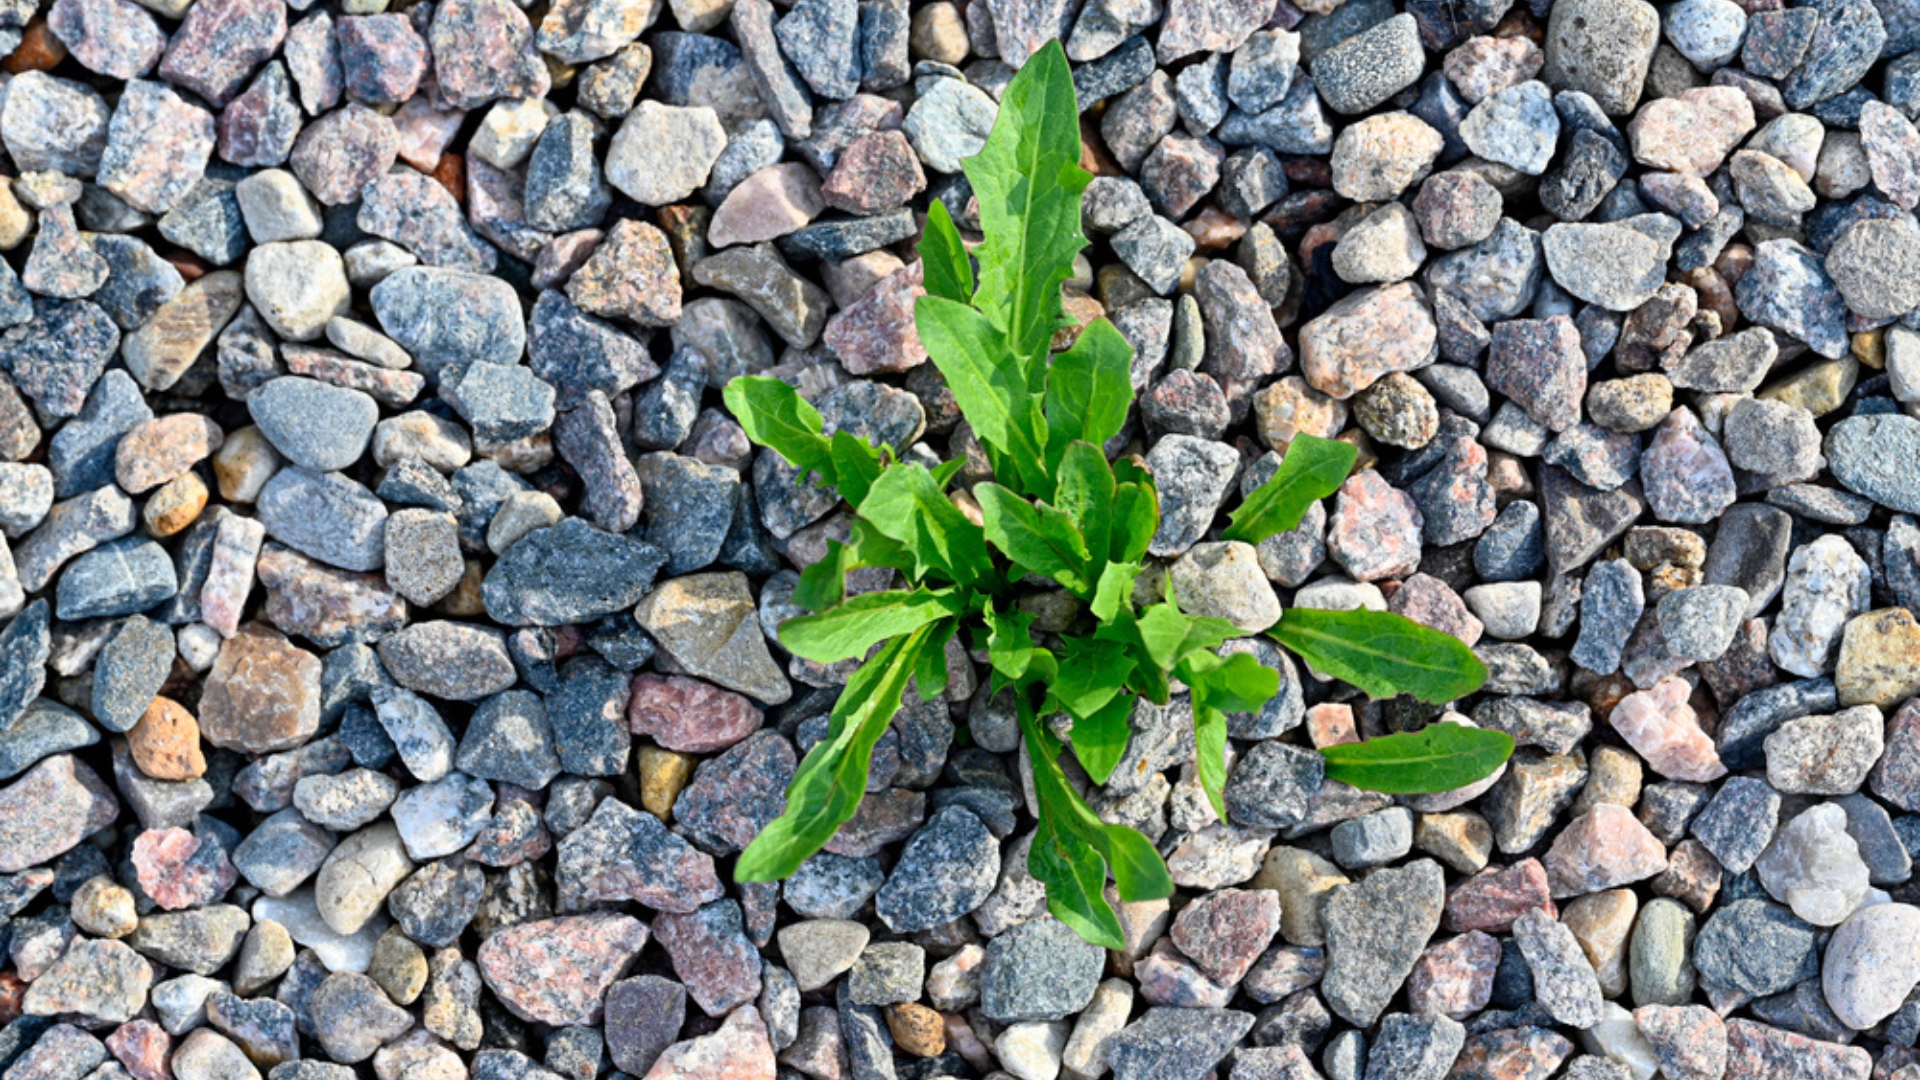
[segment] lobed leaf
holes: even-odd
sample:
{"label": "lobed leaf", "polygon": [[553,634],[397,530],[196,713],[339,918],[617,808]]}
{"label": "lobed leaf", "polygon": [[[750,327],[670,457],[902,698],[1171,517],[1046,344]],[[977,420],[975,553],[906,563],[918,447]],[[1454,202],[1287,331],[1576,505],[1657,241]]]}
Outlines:
{"label": "lobed leaf", "polygon": [[1076,593],[1089,592],[1092,584],[1088,578],[1088,554],[1084,541],[1070,519],[1062,512],[1046,506],[1033,504],[998,484],[985,481],[974,486],[973,493],[980,506],[986,539],[1020,568],[1052,578]]}
{"label": "lobed leaf", "polygon": [[731,380],[723,390],[723,399],[750,441],[773,450],[802,471],[817,473],[825,483],[836,483],[837,474],[830,441],[822,435],[823,423],[819,414],[793,387],[778,379],[764,376],[746,376]]}
{"label": "lobed leaf", "polygon": [[947,499],[933,475],[919,463],[896,463],[889,466],[872,485],[860,513],[879,532],[899,542],[917,565],[916,577],[931,571],[959,585],[973,585],[994,573],[983,532]]}
{"label": "lobed leaf", "polygon": [[1230,526],[1222,533],[1223,539],[1255,543],[1296,527],[1314,502],[1336,492],[1345,480],[1357,458],[1357,449],[1352,444],[1299,434],[1291,442],[1277,471],[1230,515]]}
{"label": "lobed leaf", "polygon": [[1485,667],[1466,645],[1453,637],[1396,614],[1365,610],[1337,612],[1290,608],[1268,633],[1320,672],[1351,683],[1376,699],[1405,693],[1434,704],[1452,701],[1478,690],[1488,676]]}
{"label": "lobed leaf", "polygon": [[1320,751],[1327,762],[1326,777],[1361,788],[1387,794],[1426,794],[1452,791],[1473,784],[1492,774],[1510,757],[1515,745],[1512,737],[1503,732],[1438,721],[1419,731],[1394,734],[1357,743],[1330,746]]}
{"label": "lobed leaf", "polygon": [[887,643],[878,654],[854,672],[831,713],[827,735],[807,753],[788,789],[785,810],[745,848],[736,862],[735,875],[738,881],[773,881],[791,876],[805,860],[821,849],[855,812],[864,796],[872,752],[900,706],[921,650],[934,635],[935,626],[929,625]]}
{"label": "lobed leaf", "polygon": [[980,152],[962,164],[979,204],[984,241],[975,251],[981,270],[975,300],[991,324],[1002,331],[1008,346],[1031,378],[1044,358],[1061,315],[1060,287],[1071,272],[1073,258],[1087,243],[1081,229],[1081,195],[1092,176],[1078,165],[1081,151],[1077,98],[1067,58],[1058,41],[1051,41],[1028,60],[1003,91],[995,124]]}

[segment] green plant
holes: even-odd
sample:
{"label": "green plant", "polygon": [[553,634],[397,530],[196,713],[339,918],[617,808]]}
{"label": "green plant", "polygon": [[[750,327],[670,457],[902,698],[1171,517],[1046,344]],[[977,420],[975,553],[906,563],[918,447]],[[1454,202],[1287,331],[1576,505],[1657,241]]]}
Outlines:
{"label": "green plant", "polygon": [[[897,459],[842,431],[826,436],[820,415],[788,385],[770,377],[735,379],[724,397],[750,438],[836,489],[857,514],[850,538],[802,573],[792,602],[814,613],[786,621],[779,639],[794,655],[824,664],[865,657],[837,701],[826,737],[806,755],[789,789],[786,810],[739,856],[739,880],[783,879],[823,846],[859,806],[873,750],[913,682],[923,699],[940,695],[947,680],[946,645],[955,638],[988,656],[993,690],[1010,687],[1031,766],[1039,821],[1028,868],[1047,887],[1051,912],[1092,942],[1118,948],[1121,925],[1102,892],[1110,874],[1123,901],[1165,897],[1173,885],[1159,853],[1138,831],[1101,821],[1070,781],[1059,757],[1067,745],[1092,780],[1105,783],[1125,752],[1136,698],[1165,704],[1179,682],[1191,697],[1201,785],[1223,820],[1227,713],[1257,710],[1277,692],[1277,673],[1244,652],[1220,653],[1220,645],[1245,634],[1225,620],[1184,614],[1173,595],[1140,604],[1135,590],[1160,519],[1154,479],[1131,458],[1110,462],[1101,448],[1122,430],[1133,398],[1130,347],[1106,319],[1094,320],[1056,357],[1050,346],[1062,322],[1061,288],[1082,246],[1080,148],[1074,90],[1057,42],[1034,56],[1006,89],[991,137],[965,168],[979,201],[982,230],[977,288],[969,255],[943,205],[934,201],[921,247],[926,294],[915,306],[919,335],[985,449],[995,479],[973,485],[977,524],[946,494],[961,462],[932,467]],[[1310,665],[1378,697],[1405,693],[1446,703],[1479,688],[1486,671],[1462,643],[1395,614],[1293,609],[1267,632]],[[1421,731],[1327,750],[1328,776],[1399,794],[1449,790],[1489,775],[1513,749],[1506,734],[1436,723]],[[1313,502],[1338,490],[1357,458],[1352,445],[1302,436],[1293,441],[1276,474],[1234,512],[1223,537],[1253,543],[1295,527]],[[1057,585],[1085,607],[1084,631],[1037,638],[1020,598]],[[894,570],[909,587],[847,596],[846,573],[876,567]]]}

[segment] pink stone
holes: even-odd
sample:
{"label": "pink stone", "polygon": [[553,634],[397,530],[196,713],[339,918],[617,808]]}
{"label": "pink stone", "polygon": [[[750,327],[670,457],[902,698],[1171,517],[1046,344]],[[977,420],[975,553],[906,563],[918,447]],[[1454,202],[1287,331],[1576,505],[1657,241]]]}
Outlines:
{"label": "pink stone", "polygon": [[1494,978],[1501,955],[1501,946],[1497,940],[1483,931],[1473,930],[1428,949],[1416,964],[1407,981],[1408,1007],[1414,1013],[1443,1014],[1459,1021],[1485,1008],[1490,1000]]}
{"label": "pink stone", "polygon": [[163,910],[177,910],[206,904],[222,895],[236,882],[237,872],[218,843],[181,828],[144,831],[134,840],[130,857],[142,889]]}
{"label": "pink stone", "polygon": [[331,15],[323,10],[304,19],[293,27],[286,36],[284,58],[290,74],[299,91],[300,101],[309,115],[317,117],[338,105],[345,89]]}
{"label": "pink stone", "polygon": [[627,219],[615,224],[592,254],[573,274],[567,286],[567,297],[583,310],[596,315],[625,318],[642,326],[669,326],[678,323],[681,313],[682,285],[666,234],[651,224]]}
{"label": "pink stone", "polygon": [[342,17],[337,27],[336,38],[348,92],[353,98],[371,106],[395,105],[410,99],[428,67],[428,50],[425,42],[414,29],[408,15],[391,13]]}
{"label": "pink stone", "polygon": [[480,946],[476,957],[484,982],[513,1014],[525,1020],[554,1025],[599,1024],[605,992],[640,952],[648,937],[648,928],[630,915],[596,914],[532,921],[497,931]]}
{"label": "pink stone", "polygon": [[[1389,600],[1389,610],[1457,638],[1470,647],[1478,643],[1484,631],[1483,623],[1472,614],[1459,594],[1440,579],[1428,574],[1417,574],[1405,580]],[[1478,449],[1479,443],[1469,442],[1468,446]]]}
{"label": "pink stone", "polygon": [[1726,1024],[1711,1008],[1698,1005],[1680,1006],[1648,1005],[1633,1010],[1633,1017],[1641,1032],[1652,1046],[1665,1080],[1720,1080],[1727,1068],[1729,1050]]}
{"label": "pink stone", "polygon": [[120,438],[115,455],[115,475],[120,487],[130,494],[139,494],[164,484],[184,473],[219,449],[223,443],[223,432],[211,418],[192,413],[178,413],[141,423]]}
{"label": "pink stone", "polygon": [[1721,1080],[1867,1080],[1873,1069],[1873,1056],[1866,1049],[1822,1041],[1749,1020],[1735,1019],[1726,1023],[1729,1050],[1726,1071]]}
{"label": "pink stone", "polygon": [[1669,779],[1698,782],[1714,781],[1728,773],[1718,756],[1713,740],[1701,729],[1695,712],[1688,703],[1690,685],[1676,677],[1668,677],[1646,690],[1635,692],[1622,699],[1609,716],[1609,722],[1654,771]]}
{"label": "pink stone", "polygon": [[287,5],[280,0],[203,0],[190,7],[174,35],[158,70],[161,78],[194,91],[216,107],[224,106],[239,90],[254,68],[274,56],[287,32]]}
{"label": "pink stone", "polygon": [[1447,929],[1457,932],[1485,931],[1492,933],[1506,933],[1516,919],[1529,910],[1539,909],[1557,917],[1557,912],[1551,897],[1547,870],[1539,860],[1528,858],[1509,867],[1484,869],[1454,888],[1445,904],[1445,924]]}
{"label": "pink stone", "polygon": [[686,753],[706,753],[726,749],[762,728],[764,713],[746,697],[691,677],[646,673],[636,677],[626,713],[633,733],[652,737],[663,748]]}
{"label": "pink stone", "polygon": [[245,167],[274,167],[285,163],[302,125],[302,114],[294,96],[294,88],[284,65],[275,61],[264,68],[247,90],[230,102],[222,112],[218,122],[217,152],[223,160]]}
{"label": "pink stone", "polygon": [[761,992],[762,957],[745,934],[742,908],[736,901],[722,900],[703,905],[692,912],[661,914],[653,923],[653,934],[668,954],[675,972],[697,1005],[710,1016],[719,1017],[755,1000]]}
{"label": "pink stone", "polygon": [[171,209],[201,177],[216,144],[216,122],[212,113],[191,103],[163,84],[138,80],[128,84],[110,123],[108,144],[101,160],[98,183],[136,209],[159,215]]}
{"label": "pink stone", "polygon": [[1133,974],[1142,998],[1152,1005],[1186,1008],[1224,1008],[1233,996],[1233,988],[1220,986],[1209,978],[1167,938],[1155,942],[1148,956],[1135,962]]}
{"label": "pink stone", "polygon": [[9,787],[0,788],[0,873],[11,873],[52,861],[113,821],[118,814],[118,803],[108,786],[88,767],[70,755],[62,754],[44,759]]}
{"label": "pink stone", "polygon": [[1239,983],[1279,928],[1280,907],[1277,893],[1268,889],[1246,890],[1229,888],[1213,892],[1190,903],[1175,918],[1170,939],[1208,978],[1225,987]]}
{"label": "pink stone", "polygon": [[221,519],[216,534],[207,576],[200,595],[202,621],[229,639],[237,632],[254,577],[256,562],[265,537],[265,529],[257,520],[230,514]]}
{"label": "pink stone", "polygon": [[764,1023],[755,1007],[744,1006],[734,1012],[711,1034],[676,1043],[668,1047],[642,1080],[775,1080],[776,1066],[773,1049]]}
{"label": "pink stone", "polygon": [[850,373],[858,376],[905,371],[925,363],[929,357],[916,328],[914,313],[915,299],[924,295],[919,264],[898,270],[876,284],[859,299],[828,320],[822,338]]}
{"label": "pink stone", "polygon": [[1862,107],[1859,122],[1860,137],[1874,183],[1890,200],[1903,209],[1911,210],[1920,204],[1920,131],[1898,110],[1879,101],[1869,100]]}
{"label": "pink stone", "polygon": [[926,186],[926,179],[918,157],[905,133],[895,130],[868,132],[843,149],[821,190],[825,204],[859,215],[876,214],[905,204]]}
{"label": "pink stone", "polygon": [[151,14],[129,0],[57,0],[48,13],[47,26],[79,63],[96,73],[123,80],[140,78],[159,61],[167,41]]}
{"label": "pink stone", "polygon": [[1543,68],[1544,56],[1539,46],[1524,36],[1504,37],[1476,36],[1450,51],[1444,59],[1443,68],[1448,80],[1458,89],[1462,98],[1470,105],[1476,105],[1494,93],[1533,78]]}
{"label": "pink stone", "polygon": [[1306,724],[1310,740],[1316,748],[1323,749],[1329,746],[1360,742],[1356,727],[1352,708],[1349,704],[1328,702],[1309,707],[1306,714]]}
{"label": "pink stone", "polygon": [[1554,898],[1577,896],[1639,882],[1659,874],[1668,867],[1665,849],[1627,807],[1603,803],[1573,821],[1555,839],[1544,860]]}
{"label": "pink stone", "polygon": [[535,45],[533,28],[524,14],[508,0],[447,0],[439,6],[428,35],[441,96],[450,106],[473,110],[497,98],[544,98],[551,86],[551,76]]}
{"label": "pink stone", "polygon": [[159,1025],[150,1020],[136,1019],[122,1025],[105,1039],[105,1046],[136,1080],[168,1080],[167,1057],[171,1048],[171,1038]]}
{"label": "pink stone", "polygon": [[533,286],[539,289],[563,289],[574,272],[587,261],[604,238],[604,231],[599,229],[584,229],[556,237],[538,252],[531,279]]}
{"label": "pink stone", "polygon": [[1330,554],[1357,580],[1367,582],[1411,574],[1420,566],[1423,515],[1410,496],[1388,484],[1376,470],[1367,469],[1348,478],[1338,492],[1333,513],[1329,517],[1327,543]]}
{"label": "pink stone", "polygon": [[825,206],[817,176],[805,163],[789,162],[768,167],[753,174],[736,186],[714,212],[708,232],[709,243],[716,249],[738,244],[760,243],[790,234],[809,223]]}
{"label": "pink stone", "polygon": [[424,173],[432,173],[438,166],[443,155],[456,137],[467,114],[460,110],[442,110],[435,107],[425,94],[409,98],[391,117],[399,137],[398,158]]}
{"label": "pink stone", "polygon": [[265,547],[255,563],[260,582],[269,592],[262,616],[275,627],[329,648],[355,640],[372,640],[382,634],[400,629],[406,622],[408,607],[387,583],[382,573],[357,573],[326,566],[277,545]]}
{"label": "pink stone", "polygon": [[554,242],[552,234],[532,226],[527,220],[524,202],[524,167],[501,171],[470,152],[466,157],[467,219],[474,231],[501,249],[525,261],[539,257]]}
{"label": "pink stone", "polygon": [[1299,332],[1301,370],[1310,386],[1336,399],[1348,399],[1390,372],[1410,372],[1428,363],[1439,333],[1422,290],[1409,281],[1352,292],[1304,325]]}
{"label": "pink stone", "polygon": [[1671,97],[1657,99],[1642,107],[1626,128],[1635,159],[1651,168],[1704,176],[1714,171],[1740,140],[1756,126],[1752,103],[1740,89],[1728,86],[1694,87]]}
{"label": "pink stone", "polygon": [[290,166],[297,179],[317,200],[330,206],[347,204],[358,198],[362,188],[387,172],[397,158],[399,139],[392,120],[358,103],[351,103],[310,123],[301,133],[290,156]]}

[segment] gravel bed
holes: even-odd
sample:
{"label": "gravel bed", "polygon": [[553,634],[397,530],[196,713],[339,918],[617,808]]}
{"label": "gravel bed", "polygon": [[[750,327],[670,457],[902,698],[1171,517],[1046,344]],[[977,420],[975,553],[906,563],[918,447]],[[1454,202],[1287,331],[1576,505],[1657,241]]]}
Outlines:
{"label": "gravel bed", "polygon": [[[0,653],[0,1080],[1093,1080],[1920,1080],[1920,524],[1920,1],[1901,0],[799,0],[415,0],[0,0]],[[1188,706],[1138,707],[1126,757],[1092,805],[1155,839],[1179,889],[1173,900],[1121,905],[1127,947],[1104,952],[1051,918],[1024,864],[1033,831],[1016,725],[978,658],[952,648],[947,692],[896,717],[858,815],[787,883],[735,884],[732,858],[768,822],[848,675],[778,648],[798,572],[850,534],[846,508],[743,437],[719,391],[743,373],[789,380],[839,429],[920,459],[964,458],[962,489],[989,473],[913,327],[918,227],[933,199],[977,229],[962,161],[980,148],[1012,71],[1051,38],[1065,41],[1083,114],[1088,256],[1069,283],[1061,344],[1102,314],[1133,344],[1137,409],[1109,453],[1139,456],[1157,479],[1164,520],[1151,548],[1189,611],[1226,617],[1291,608],[1387,608],[1460,637],[1492,672],[1484,690],[1445,708],[1369,698],[1248,641],[1282,676],[1278,698],[1232,720],[1225,822],[1198,787]],[[1446,795],[1388,798],[1323,781],[1307,751],[1445,717],[1510,732],[1520,748],[1496,778]],[[1294,531],[1241,551],[1213,540],[1299,433],[1355,441],[1361,468]],[[1064,628],[1076,612],[1039,602],[1040,629]]]}

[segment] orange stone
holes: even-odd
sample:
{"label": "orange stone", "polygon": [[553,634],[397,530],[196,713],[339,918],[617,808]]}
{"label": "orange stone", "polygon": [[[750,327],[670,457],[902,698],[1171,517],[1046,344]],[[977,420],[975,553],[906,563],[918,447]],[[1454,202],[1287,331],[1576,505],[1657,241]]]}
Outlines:
{"label": "orange stone", "polygon": [[885,1016],[889,1030],[898,1046],[909,1054],[918,1057],[934,1057],[944,1053],[946,1046],[945,1020],[940,1013],[917,1002],[891,1005],[886,1009]]}
{"label": "orange stone", "polygon": [[58,65],[67,55],[67,49],[50,31],[44,18],[36,17],[24,28],[21,43],[2,65],[8,73],[16,75],[29,71],[49,71]]}
{"label": "orange stone", "polygon": [[438,164],[430,175],[453,195],[457,203],[464,205],[465,199],[464,161],[459,155],[448,153],[442,156]]}
{"label": "orange stone", "polygon": [[156,697],[128,734],[130,756],[141,772],[154,779],[176,781],[197,779],[205,773],[206,763],[200,744],[200,729],[197,720],[185,707],[167,697]]}
{"label": "orange stone", "polygon": [[197,473],[190,471],[170,481],[150,496],[142,511],[148,532],[156,538],[166,538],[181,532],[196,521],[207,505],[209,493],[205,483]]}

